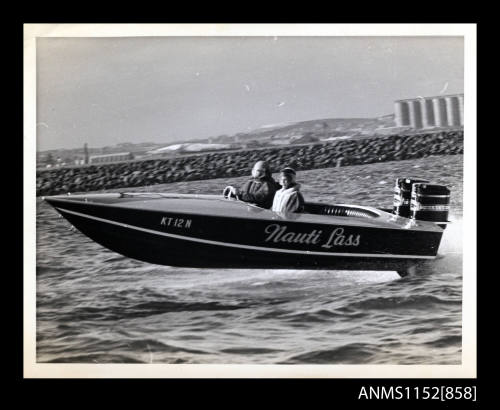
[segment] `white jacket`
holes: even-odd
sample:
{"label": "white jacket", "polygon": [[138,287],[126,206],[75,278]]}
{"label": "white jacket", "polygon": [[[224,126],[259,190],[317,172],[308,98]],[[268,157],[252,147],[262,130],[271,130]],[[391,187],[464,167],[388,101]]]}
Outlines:
{"label": "white jacket", "polygon": [[282,188],[277,191],[274,197],[273,204],[271,210],[275,212],[294,212],[301,211],[303,207],[304,201],[303,197],[299,190],[301,184],[296,184],[288,189]]}

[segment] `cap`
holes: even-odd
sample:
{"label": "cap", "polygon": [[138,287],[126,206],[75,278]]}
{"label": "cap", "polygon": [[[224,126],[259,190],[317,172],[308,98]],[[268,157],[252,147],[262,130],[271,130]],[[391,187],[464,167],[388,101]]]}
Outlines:
{"label": "cap", "polygon": [[290,167],[287,167],[283,169],[282,168],[281,173],[290,174],[296,175],[296,173],[294,169]]}

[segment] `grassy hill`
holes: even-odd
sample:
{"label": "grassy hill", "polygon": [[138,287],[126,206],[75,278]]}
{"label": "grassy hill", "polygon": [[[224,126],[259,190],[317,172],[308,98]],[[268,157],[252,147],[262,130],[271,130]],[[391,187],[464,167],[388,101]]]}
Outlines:
{"label": "grassy hill", "polygon": [[263,126],[248,132],[240,133],[230,136],[222,136],[210,139],[213,142],[244,142],[250,140],[256,140],[260,141],[271,140],[283,140],[303,137],[307,135],[312,135],[320,138],[324,138],[347,135],[373,135],[378,128],[394,127],[394,114],[384,116],[375,118],[333,118],[319,119],[290,123]]}

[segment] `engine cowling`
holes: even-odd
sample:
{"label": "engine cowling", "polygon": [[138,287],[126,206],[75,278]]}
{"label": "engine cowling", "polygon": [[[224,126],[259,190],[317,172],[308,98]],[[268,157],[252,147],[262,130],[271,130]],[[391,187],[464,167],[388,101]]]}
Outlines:
{"label": "engine cowling", "polygon": [[448,222],[448,216],[450,208],[450,191],[446,186],[424,183],[415,183],[412,187],[410,208],[411,214],[411,218],[417,220],[430,221],[438,223],[441,222],[443,223]]}
{"label": "engine cowling", "polygon": [[411,209],[410,209],[413,184],[418,183],[428,183],[428,180],[413,178],[398,178],[394,188],[394,192],[393,213],[399,216],[410,218],[411,214]]}

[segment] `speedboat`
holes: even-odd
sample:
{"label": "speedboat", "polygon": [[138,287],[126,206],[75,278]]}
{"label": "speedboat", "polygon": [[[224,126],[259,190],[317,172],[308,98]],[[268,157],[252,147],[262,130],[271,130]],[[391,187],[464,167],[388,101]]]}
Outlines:
{"label": "speedboat", "polygon": [[421,205],[425,198],[447,196],[418,194],[412,190],[413,200],[420,208],[414,207],[412,215],[402,216],[393,210],[364,206],[307,202],[303,212],[282,214],[226,196],[162,193],[111,193],[50,196],[43,198],[78,230],[99,244],[124,256],[155,264],[184,267],[216,268],[320,269],[343,270],[394,270],[404,276],[416,265],[436,258],[446,221],[424,220],[413,217],[419,213],[445,209],[446,205]]}

